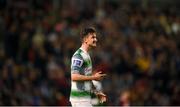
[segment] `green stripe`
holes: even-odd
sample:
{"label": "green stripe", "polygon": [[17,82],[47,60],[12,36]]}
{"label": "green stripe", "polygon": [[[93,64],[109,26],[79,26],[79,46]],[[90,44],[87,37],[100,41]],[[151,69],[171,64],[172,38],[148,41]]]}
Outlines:
{"label": "green stripe", "polygon": [[91,95],[91,93],[86,91],[81,92],[77,91],[71,91],[71,96],[78,97],[92,96]]}
{"label": "green stripe", "polygon": [[87,67],[91,67],[92,65],[91,60],[89,59],[84,61],[84,66]]}
{"label": "green stripe", "polygon": [[82,50],[80,49],[79,49],[74,53],[73,57],[74,57],[78,58],[83,59],[83,57],[81,55]]}

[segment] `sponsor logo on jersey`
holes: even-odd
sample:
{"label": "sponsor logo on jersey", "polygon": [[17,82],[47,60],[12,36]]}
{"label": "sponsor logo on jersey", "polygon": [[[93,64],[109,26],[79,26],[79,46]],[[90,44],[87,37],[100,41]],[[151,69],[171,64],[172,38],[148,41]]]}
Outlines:
{"label": "sponsor logo on jersey", "polygon": [[88,75],[92,73],[92,67],[87,67],[89,68],[85,68],[85,72],[87,76]]}
{"label": "sponsor logo on jersey", "polygon": [[81,67],[83,62],[83,61],[78,59],[74,59],[73,62],[73,66],[76,66]]}

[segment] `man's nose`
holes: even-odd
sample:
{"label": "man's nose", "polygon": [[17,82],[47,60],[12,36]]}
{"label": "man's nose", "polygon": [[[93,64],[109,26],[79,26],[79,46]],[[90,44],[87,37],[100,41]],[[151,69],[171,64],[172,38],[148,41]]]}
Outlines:
{"label": "man's nose", "polygon": [[98,41],[96,37],[95,39],[93,40],[97,42]]}

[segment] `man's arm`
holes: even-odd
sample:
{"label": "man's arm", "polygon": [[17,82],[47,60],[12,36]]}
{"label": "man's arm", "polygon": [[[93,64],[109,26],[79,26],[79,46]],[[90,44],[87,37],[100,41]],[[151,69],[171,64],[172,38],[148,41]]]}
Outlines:
{"label": "man's arm", "polygon": [[81,68],[84,62],[83,58],[79,55],[74,55],[76,56],[73,56],[71,63],[71,80],[74,81],[87,81],[96,80],[100,80],[107,74],[101,74],[101,71],[94,74],[90,76],[82,75],[80,73]]}
{"label": "man's arm", "polygon": [[105,76],[107,75],[105,74],[101,74],[101,70],[100,72],[98,72],[91,76],[87,76],[76,73],[72,73],[71,75],[71,79],[74,81],[85,81],[96,80],[100,80]]}
{"label": "man's arm", "polygon": [[101,83],[98,81],[92,81],[93,92],[97,97],[99,99],[100,103],[103,103],[107,101],[107,96],[103,93],[101,87],[102,89]]}
{"label": "man's arm", "polygon": [[82,75],[75,73],[73,74],[71,74],[71,79],[74,81],[86,81],[93,80],[95,78],[92,76],[88,76]]}

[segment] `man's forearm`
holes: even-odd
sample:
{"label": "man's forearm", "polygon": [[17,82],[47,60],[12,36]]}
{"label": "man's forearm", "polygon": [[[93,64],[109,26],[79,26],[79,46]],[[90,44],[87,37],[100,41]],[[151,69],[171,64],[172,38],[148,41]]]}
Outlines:
{"label": "man's forearm", "polygon": [[71,79],[74,81],[88,81],[96,79],[93,77],[95,76],[88,76],[77,74],[71,74]]}

